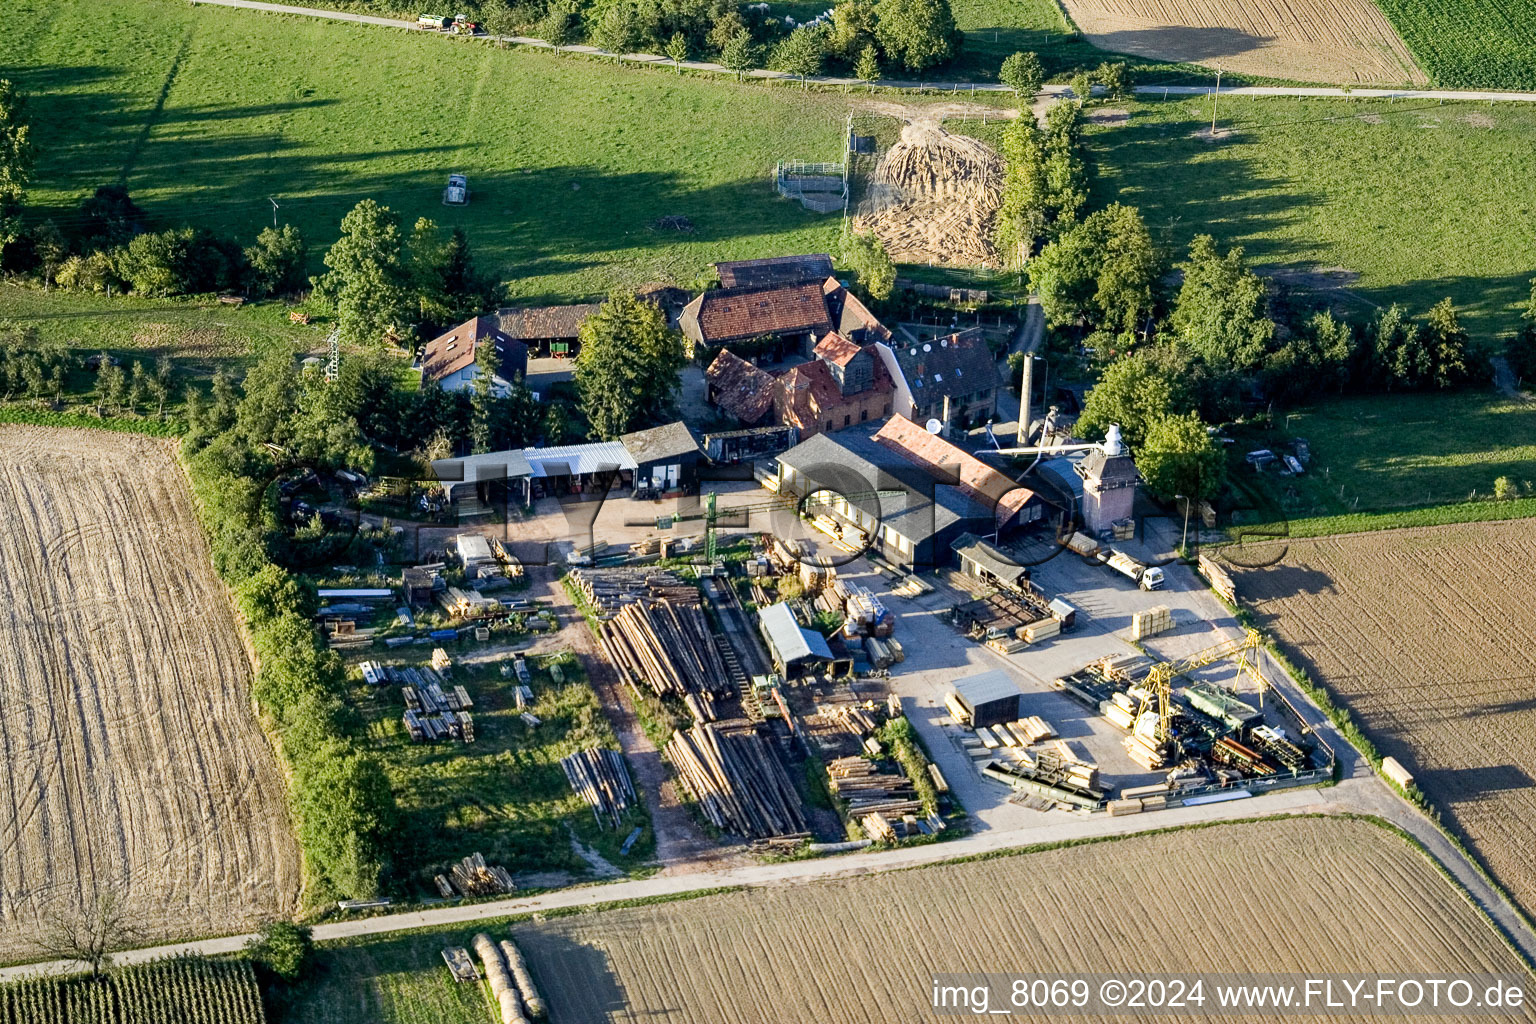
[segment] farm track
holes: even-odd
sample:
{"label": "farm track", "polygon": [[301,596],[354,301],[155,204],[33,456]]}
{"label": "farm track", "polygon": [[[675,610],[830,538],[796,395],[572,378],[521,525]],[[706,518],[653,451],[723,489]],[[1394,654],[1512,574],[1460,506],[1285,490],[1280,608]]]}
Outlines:
{"label": "farm track", "polygon": [[0,775],[0,877],[0,956],[25,956],[40,919],[108,890],[125,899],[141,937],[167,938],[245,926],[294,908],[299,888],[298,854],[287,823],[285,787],[273,752],[250,710],[250,666],[222,586],[215,576],[171,445],[129,435],[0,426],[0,588],[9,598],[0,616]]}
{"label": "farm track", "polygon": [[1384,755],[1396,756],[1455,827],[1463,832],[1493,874],[1530,915],[1536,910],[1536,767],[1535,636],[1531,628],[1531,609],[1536,606],[1536,537],[1527,521],[1422,528],[1292,542],[1281,566],[1241,573],[1237,585],[1267,627],[1355,713]]}
{"label": "farm track", "polygon": [[[1365,822],[1294,818],[1128,838],[1117,842],[800,886],[713,895],[683,904],[654,905],[517,925],[513,930],[557,1024],[651,1021],[661,1024],[811,1024],[878,1024],[946,1019],[927,1008],[929,978],[936,974],[986,971],[1051,972],[1352,973],[1524,973],[1517,957],[1419,852],[1390,833]],[[1048,1021],[1055,1015],[1019,1011],[1010,1020]],[[1365,1020],[1364,1014],[1335,1013],[1329,1021]],[[1490,1019],[1525,1019],[1518,1009]],[[1189,1019],[1225,1019],[1193,1013]]]}

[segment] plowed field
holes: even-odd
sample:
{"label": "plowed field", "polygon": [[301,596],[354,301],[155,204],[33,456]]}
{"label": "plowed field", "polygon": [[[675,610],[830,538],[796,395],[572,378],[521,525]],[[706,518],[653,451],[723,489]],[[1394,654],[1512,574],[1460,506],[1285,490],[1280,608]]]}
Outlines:
{"label": "plowed field", "polygon": [[1062,0],[1069,14],[1091,43],[1103,49],[1160,59],[1201,63],[1241,74],[1326,83],[1425,83],[1427,79],[1394,29],[1371,0]]}
{"label": "plowed field", "polygon": [[[1083,847],[765,890],[755,890],[518,926],[515,933],[557,1024],[643,1021],[649,1024],[886,1024],[946,1020],[928,1009],[930,977],[945,972],[1315,972],[1521,972],[1519,962],[1486,922],[1416,849],[1376,825],[1350,820],[1288,819],[1134,837]],[[1056,1015],[1020,1013],[1007,1020],[1056,1021]],[[1181,1019],[1236,1020],[1215,1013]]]}
{"label": "plowed field", "polygon": [[239,929],[294,905],[299,887],[298,855],[287,821],[284,784],[273,752],[252,715],[249,692],[250,666],[222,586],[214,575],[186,485],[170,444],[130,435],[0,426],[0,766],[0,958],[26,955],[40,920],[107,886],[128,904],[143,941]]}
{"label": "plowed field", "polygon": [[1536,528],[1528,521],[1420,528],[1292,542],[1281,566],[1239,573],[1238,591],[1298,659],[1355,713],[1384,755],[1395,756],[1415,776],[1416,782],[1468,838],[1494,874],[1529,913],[1536,912],[1536,685]]}

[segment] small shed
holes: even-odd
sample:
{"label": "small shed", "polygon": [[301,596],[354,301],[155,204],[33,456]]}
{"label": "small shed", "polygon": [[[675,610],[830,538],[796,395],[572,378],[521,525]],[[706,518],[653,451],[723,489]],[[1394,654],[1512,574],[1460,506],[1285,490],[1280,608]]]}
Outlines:
{"label": "small shed", "polygon": [[993,545],[970,533],[965,533],[958,537],[952,547],[958,558],[961,570],[967,574],[988,583],[1016,591],[1022,589],[1030,577],[1029,569],[1019,564]]}
{"label": "small shed", "polygon": [[437,575],[434,571],[424,566],[407,566],[402,569],[402,586],[407,604],[413,607],[419,607],[431,604],[433,600],[434,583]]}
{"label": "small shed", "polygon": [[473,534],[459,534],[456,538],[456,552],[467,571],[479,565],[496,562],[487,538]]}
{"label": "small shed", "polygon": [[809,675],[831,671],[835,659],[825,638],[819,633],[801,626],[787,603],[781,602],[759,610],[759,623],[777,671],[787,680],[799,679]]}
{"label": "small shed", "polygon": [[699,479],[699,464],[702,454],[696,439],[685,423],[678,421],[671,423],[622,435],[620,441],[635,463],[635,492],[637,496],[647,493],[691,493],[697,490]]}
{"label": "small shed", "polygon": [[973,728],[1015,721],[1021,717],[1021,690],[1003,670],[992,670],[958,680],[955,685],[955,692],[962,705],[970,713]]}

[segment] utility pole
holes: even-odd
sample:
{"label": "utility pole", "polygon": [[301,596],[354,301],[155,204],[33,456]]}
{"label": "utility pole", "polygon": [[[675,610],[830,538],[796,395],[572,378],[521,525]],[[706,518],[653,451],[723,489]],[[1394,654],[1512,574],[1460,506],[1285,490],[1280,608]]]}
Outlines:
{"label": "utility pole", "polygon": [[1219,100],[1220,81],[1222,73],[1222,69],[1218,65],[1216,77],[1216,87],[1213,93],[1213,113],[1211,131],[1213,139],[1217,131],[1217,111]]}
{"label": "utility pole", "polygon": [[275,231],[278,225],[277,222],[277,212],[279,208],[279,205],[274,198],[269,197],[269,202],[271,203],[273,211],[273,227]]}

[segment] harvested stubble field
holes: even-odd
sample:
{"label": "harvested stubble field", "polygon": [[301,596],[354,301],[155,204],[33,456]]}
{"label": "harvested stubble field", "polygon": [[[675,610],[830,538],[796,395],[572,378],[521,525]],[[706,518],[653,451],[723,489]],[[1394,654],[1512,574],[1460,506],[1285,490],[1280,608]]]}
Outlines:
{"label": "harvested stubble field", "polygon": [[1372,0],[1062,0],[1067,11],[1089,41],[1100,48],[1157,59],[1207,64],[1240,74],[1305,81],[1396,85],[1428,82],[1405,45]]}
{"label": "harvested stubble field", "polygon": [[[551,1009],[551,1022],[646,1021],[655,1024],[844,1024],[943,1019],[927,1009],[929,977],[942,972],[1158,971],[1243,972],[1258,964],[1273,972],[1523,972],[1519,961],[1485,920],[1418,850],[1377,825],[1355,820],[1304,818],[1268,820],[1133,837],[1073,848],[782,888],[752,890],[517,926],[513,932]],[[1053,1019],[1021,1012],[1009,1020]]]}
{"label": "harvested stubble field", "polygon": [[998,258],[992,242],[993,222],[1001,203],[1003,163],[997,152],[978,139],[946,132],[935,117],[922,117],[904,126],[899,140],[886,151],[876,167],[855,222],[857,228],[875,232],[894,262],[967,266],[995,266]]}
{"label": "harvested stubble field", "polygon": [[1536,910],[1536,729],[1532,666],[1536,659],[1531,609],[1536,606],[1536,537],[1529,520],[1430,527],[1291,542],[1281,565],[1237,574],[1238,591],[1297,660],[1354,712],[1383,755],[1395,756],[1527,912]]}
{"label": "harvested stubble field", "polygon": [[286,814],[284,785],[274,754],[250,710],[250,665],[222,586],[214,575],[187,485],[169,443],[135,436],[17,426],[0,429],[0,590],[7,596],[0,618],[0,835],[0,958],[28,955],[41,916],[66,915],[70,906],[108,888],[122,900],[145,941],[234,930],[294,907],[299,887],[299,859]]}

